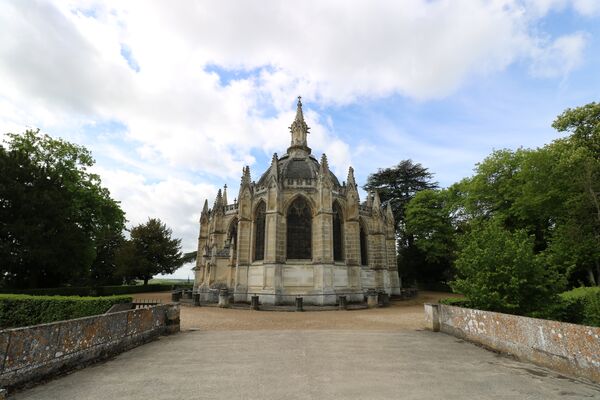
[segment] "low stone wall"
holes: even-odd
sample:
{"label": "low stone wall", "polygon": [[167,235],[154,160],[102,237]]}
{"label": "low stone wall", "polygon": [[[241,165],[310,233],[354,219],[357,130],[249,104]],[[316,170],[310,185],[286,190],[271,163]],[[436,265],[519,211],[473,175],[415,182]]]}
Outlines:
{"label": "low stone wall", "polygon": [[583,377],[600,384],[600,328],[491,312],[438,304],[425,304],[425,314],[428,328],[450,334],[463,339],[480,344],[488,348],[513,355],[520,359],[538,364],[572,376]]}
{"label": "low stone wall", "polygon": [[179,332],[179,304],[166,304],[146,308],[119,312],[45,324],[0,331],[0,387],[11,389],[61,373],[122,352],[151,340],[162,334]]}

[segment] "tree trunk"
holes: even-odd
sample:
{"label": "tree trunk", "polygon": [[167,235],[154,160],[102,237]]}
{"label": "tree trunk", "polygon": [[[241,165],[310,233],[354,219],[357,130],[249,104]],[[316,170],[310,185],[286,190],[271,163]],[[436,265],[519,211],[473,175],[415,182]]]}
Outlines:
{"label": "tree trunk", "polygon": [[147,286],[149,278],[150,277],[144,277],[144,286]]}
{"label": "tree trunk", "polygon": [[591,286],[597,286],[597,282],[595,278],[593,269],[592,268],[588,268],[588,278]]}

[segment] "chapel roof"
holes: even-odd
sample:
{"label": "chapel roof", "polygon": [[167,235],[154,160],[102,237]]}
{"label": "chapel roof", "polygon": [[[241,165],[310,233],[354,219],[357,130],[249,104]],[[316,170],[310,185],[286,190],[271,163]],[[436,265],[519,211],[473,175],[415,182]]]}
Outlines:
{"label": "chapel roof", "polygon": [[[292,142],[287,153],[277,159],[278,173],[278,177],[285,181],[289,179],[317,179],[320,168],[320,164],[312,154],[310,149],[307,145],[307,135],[310,129],[304,121],[301,98],[298,97],[296,116],[290,128],[292,135]],[[266,185],[268,177],[274,165],[273,162],[270,167],[262,175],[258,182],[258,186]],[[329,174],[332,181],[335,186],[341,186],[337,177],[327,168]]]}
{"label": "chapel roof", "polygon": [[[288,179],[317,179],[320,168],[320,163],[311,155],[307,155],[303,157],[291,157],[287,154],[286,154],[279,158],[278,159],[278,174],[279,178],[284,180],[284,182]],[[268,176],[269,176],[273,165],[271,165],[262,175],[258,182],[258,186],[266,185]],[[328,170],[330,178],[335,186],[341,186],[337,177],[329,170]]]}

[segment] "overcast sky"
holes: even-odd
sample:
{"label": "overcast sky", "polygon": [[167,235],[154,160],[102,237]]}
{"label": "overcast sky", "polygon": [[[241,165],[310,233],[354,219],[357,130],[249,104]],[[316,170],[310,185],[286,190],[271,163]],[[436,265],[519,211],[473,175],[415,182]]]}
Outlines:
{"label": "overcast sky", "polygon": [[[289,130],[295,111],[296,96],[302,95],[307,123],[312,127],[308,142],[317,158],[325,151],[335,173],[344,181],[350,165],[354,166],[359,184],[363,184],[368,174],[408,158],[429,168],[443,187],[471,174],[474,166],[494,149],[542,146],[559,136],[549,125],[562,110],[600,100],[600,0],[538,0],[268,1],[63,1],[1,0],[0,5],[0,134],[33,128],[84,145],[93,152],[102,181],[124,208],[131,226],[156,216],[165,222],[182,241],[185,252],[195,250],[199,215],[205,198],[212,204],[217,189],[227,183],[230,203],[237,194],[242,167],[249,164],[254,180],[267,168],[274,151],[283,154],[290,141]],[[174,275],[183,278],[191,276],[187,265]]]}

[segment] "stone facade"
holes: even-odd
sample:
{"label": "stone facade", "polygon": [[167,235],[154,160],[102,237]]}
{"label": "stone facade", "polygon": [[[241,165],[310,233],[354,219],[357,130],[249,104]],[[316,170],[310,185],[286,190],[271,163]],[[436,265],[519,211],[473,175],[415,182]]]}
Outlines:
{"label": "stone facade", "polygon": [[376,289],[392,294],[400,294],[400,283],[397,271],[393,214],[389,205],[383,208],[377,192],[369,193],[365,202],[360,203],[352,166],[349,170],[346,181],[341,183],[329,169],[326,154],[318,162],[307,145],[308,127],[303,119],[302,104],[299,98],[296,116],[291,126],[291,145],[283,156],[274,155],[270,166],[257,182],[252,181],[249,167],[244,168],[237,197],[232,203],[228,203],[226,187],[218,192],[214,205],[210,210],[206,200],[201,215],[194,292],[199,293],[203,301],[209,301],[211,289],[228,288],[237,301],[250,301],[251,296],[258,295],[263,304],[289,304],[294,302],[296,296],[303,296],[305,304],[336,304],[338,295],[345,295],[349,301],[362,301],[367,289]]}

